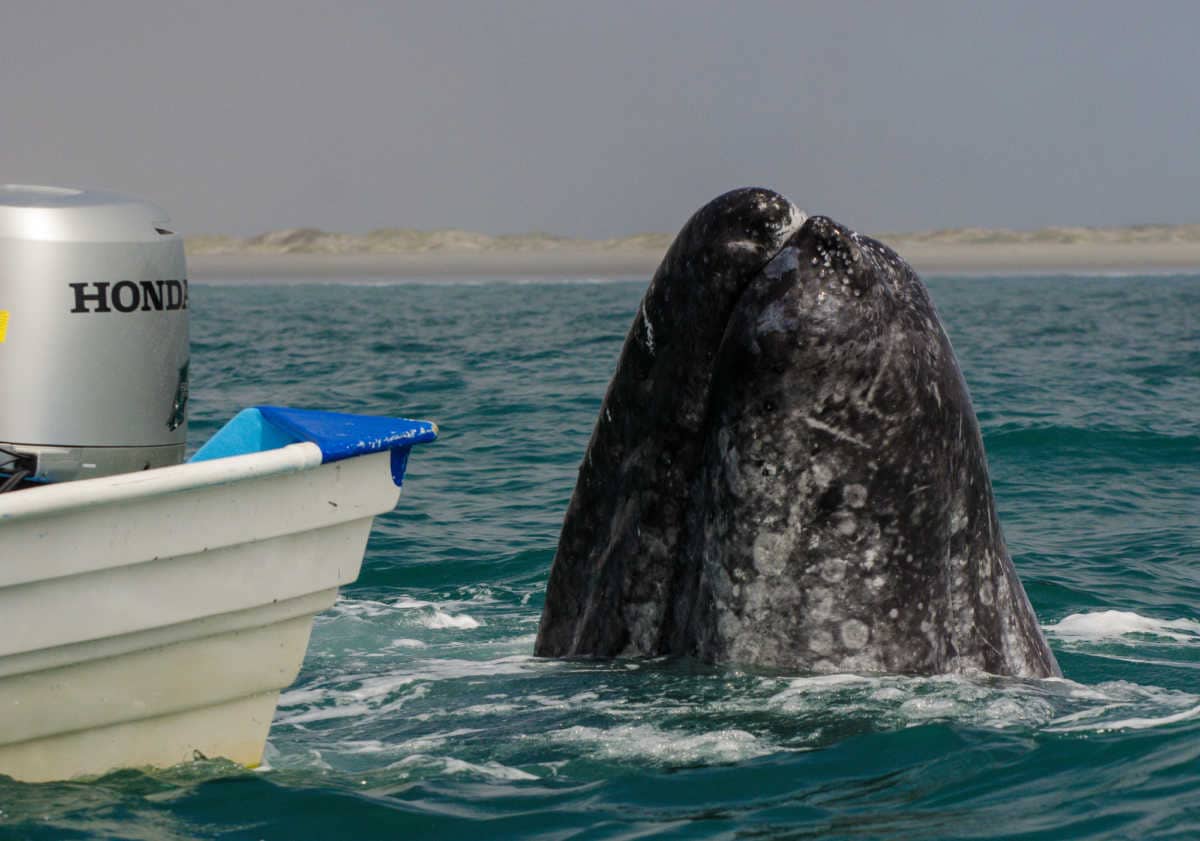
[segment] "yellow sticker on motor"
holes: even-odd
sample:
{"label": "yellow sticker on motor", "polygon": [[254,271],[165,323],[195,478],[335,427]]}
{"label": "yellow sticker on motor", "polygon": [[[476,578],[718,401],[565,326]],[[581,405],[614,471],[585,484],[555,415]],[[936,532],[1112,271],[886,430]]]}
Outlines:
{"label": "yellow sticker on motor", "polygon": [[5,343],[9,318],[9,311],[5,310],[0,310],[0,343]]}

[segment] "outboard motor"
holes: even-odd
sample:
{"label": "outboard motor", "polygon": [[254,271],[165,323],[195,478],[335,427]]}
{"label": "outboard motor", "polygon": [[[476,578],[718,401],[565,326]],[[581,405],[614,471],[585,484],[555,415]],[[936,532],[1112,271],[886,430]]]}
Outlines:
{"label": "outboard motor", "polygon": [[0,491],[22,481],[56,482],[142,470],[182,462],[185,447],[189,349],[188,298],[183,242],[162,210],[138,200],[101,192],[40,186],[0,185]]}

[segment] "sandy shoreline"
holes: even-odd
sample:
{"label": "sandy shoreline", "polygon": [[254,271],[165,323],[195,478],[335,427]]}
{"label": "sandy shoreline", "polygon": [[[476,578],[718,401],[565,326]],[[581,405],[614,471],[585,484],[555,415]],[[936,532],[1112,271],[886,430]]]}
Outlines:
{"label": "sandy shoreline", "polygon": [[922,274],[1006,274],[1139,272],[1156,273],[1171,272],[1190,273],[1200,271],[1200,243],[1190,242],[1139,243],[1024,243],[934,244],[897,242],[892,246]]}
{"label": "sandy shoreline", "polygon": [[[265,279],[310,278],[333,280],[340,278],[404,279],[466,277],[527,278],[649,278],[662,258],[660,250],[597,250],[563,248],[539,251],[452,252],[333,254],[188,254],[190,280],[215,283]],[[1200,242],[1128,243],[967,243],[957,244],[896,241],[893,246],[922,274],[1002,274],[1148,272],[1200,272]]]}
{"label": "sandy shoreline", "polygon": [[300,277],[330,279],[345,278],[398,278],[496,277],[501,278],[539,277],[649,277],[662,258],[660,252],[604,253],[577,251],[514,253],[497,252],[475,253],[432,252],[413,254],[203,254],[188,257],[189,275],[193,282],[229,282],[241,279],[277,279]]}

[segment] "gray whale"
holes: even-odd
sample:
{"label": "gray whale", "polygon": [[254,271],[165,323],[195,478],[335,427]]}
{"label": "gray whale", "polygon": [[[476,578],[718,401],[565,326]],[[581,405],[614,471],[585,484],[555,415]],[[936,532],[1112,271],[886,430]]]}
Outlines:
{"label": "gray whale", "polygon": [[626,341],[585,456],[552,567],[534,653],[541,656],[688,655],[707,661],[820,672],[846,671],[927,674],[976,671],[1039,678],[1061,674],[1012,564],[999,526],[979,428],[953,350],[920,278],[891,249],[823,217],[809,217],[769,189],[742,189],[720,196],[697,212],[677,236],[650,284]]}

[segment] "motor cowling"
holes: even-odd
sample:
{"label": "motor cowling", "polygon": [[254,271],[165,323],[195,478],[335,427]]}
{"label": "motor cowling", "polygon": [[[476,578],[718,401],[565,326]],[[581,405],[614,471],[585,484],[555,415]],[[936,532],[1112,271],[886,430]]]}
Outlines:
{"label": "motor cowling", "polygon": [[33,481],[54,482],[121,473],[180,463],[185,452],[189,348],[188,293],[183,242],[162,210],[143,201],[102,192],[40,186],[4,185],[0,187],[0,449],[0,474],[26,470]]}

